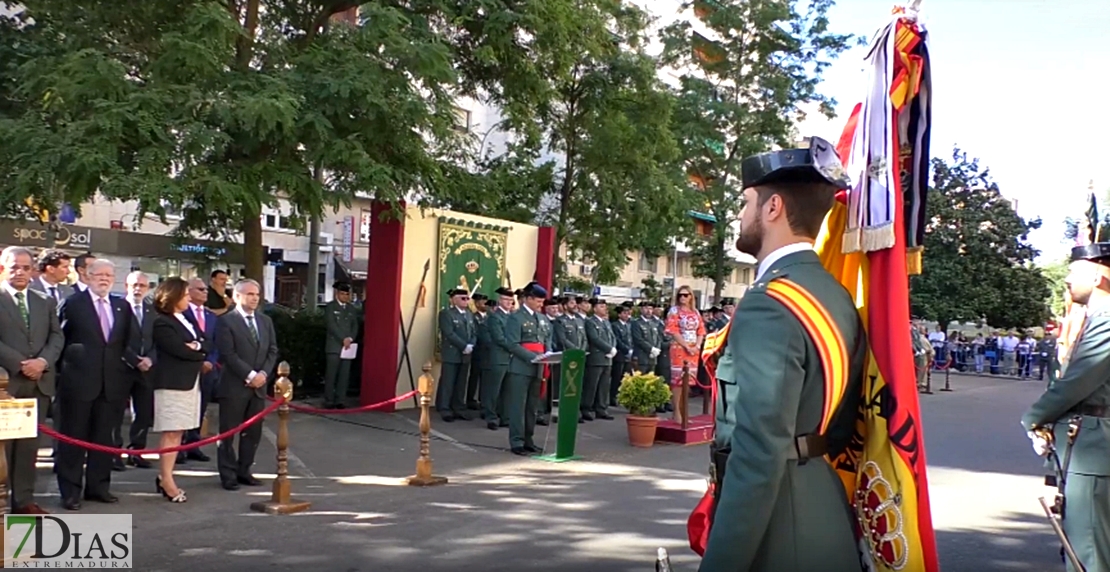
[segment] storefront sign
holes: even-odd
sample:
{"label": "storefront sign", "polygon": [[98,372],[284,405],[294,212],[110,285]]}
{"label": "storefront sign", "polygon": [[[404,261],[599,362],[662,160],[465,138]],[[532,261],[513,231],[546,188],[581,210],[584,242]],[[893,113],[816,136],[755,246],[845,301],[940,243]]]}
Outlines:
{"label": "storefront sign", "polygon": [[78,250],[89,250],[93,248],[92,229],[67,225],[61,225],[53,231],[53,244],[50,240],[52,231],[47,227],[31,223],[21,223],[13,221],[1,221],[0,226],[0,235],[8,238],[0,242],[20,246],[46,248],[51,247]]}

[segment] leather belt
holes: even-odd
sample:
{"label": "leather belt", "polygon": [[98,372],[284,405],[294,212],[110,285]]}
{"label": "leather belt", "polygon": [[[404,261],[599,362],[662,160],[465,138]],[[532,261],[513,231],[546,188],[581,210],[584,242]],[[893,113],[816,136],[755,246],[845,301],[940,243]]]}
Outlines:
{"label": "leather belt", "polygon": [[[789,455],[788,459],[798,461],[798,465],[803,465],[810,459],[823,456],[828,453],[828,447],[826,437],[819,434],[802,435],[794,439],[794,453]],[[714,500],[711,512],[711,518],[715,514],[717,502],[721,493],[728,458],[731,452],[731,447],[719,448],[713,443],[711,450],[710,479],[714,487]]]}
{"label": "leather belt", "polygon": [[1110,417],[1110,407],[1105,406],[1087,405],[1081,405],[1075,408],[1074,412],[1080,415],[1095,417],[1101,417],[1103,418]]}

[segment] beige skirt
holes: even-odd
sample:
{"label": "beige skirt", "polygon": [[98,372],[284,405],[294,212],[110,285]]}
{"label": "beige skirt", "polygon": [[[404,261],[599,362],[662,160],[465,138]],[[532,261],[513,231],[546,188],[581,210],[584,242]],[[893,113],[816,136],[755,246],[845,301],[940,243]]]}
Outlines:
{"label": "beige skirt", "polygon": [[186,431],[200,427],[201,397],[198,379],[190,390],[154,389],[154,418],[152,430],[156,432],[173,431]]}

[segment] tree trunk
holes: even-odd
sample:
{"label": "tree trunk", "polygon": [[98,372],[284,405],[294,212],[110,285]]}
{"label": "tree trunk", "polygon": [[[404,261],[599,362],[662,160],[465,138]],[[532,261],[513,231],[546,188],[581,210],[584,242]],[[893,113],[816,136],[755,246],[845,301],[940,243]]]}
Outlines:
{"label": "tree trunk", "polygon": [[262,286],[262,294],[265,294],[264,271],[265,256],[263,246],[263,233],[260,212],[247,217],[243,224],[243,246],[246,277],[258,281]]}

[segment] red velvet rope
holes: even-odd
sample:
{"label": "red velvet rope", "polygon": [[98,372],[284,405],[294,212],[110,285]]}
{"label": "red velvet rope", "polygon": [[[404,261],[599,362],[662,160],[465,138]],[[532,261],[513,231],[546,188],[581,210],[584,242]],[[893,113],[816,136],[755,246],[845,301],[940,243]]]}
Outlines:
{"label": "red velvet rope", "polygon": [[300,412],[316,414],[346,414],[361,413],[381,409],[386,407],[408,399],[420,392],[414,390],[386,401],[356,408],[348,409],[335,409],[317,408],[305,405],[300,405],[293,403],[289,403],[290,409]]}
{"label": "red velvet rope", "polygon": [[[48,436],[62,442],[89,450],[115,455],[129,455],[133,456],[175,453],[195,449],[226,439],[232,438],[250,426],[261,421],[268,415],[279,408],[284,401],[273,397],[267,397],[272,403],[263,410],[238,426],[222,433],[195,442],[162,449],[124,449],[88,442],[65,435],[45,424],[39,424],[39,430]],[[292,403],[288,403],[291,410],[309,413],[360,413],[382,408],[410,398],[419,392],[411,391],[405,394],[386,401],[354,409],[344,410],[321,409]]]}
{"label": "red velvet rope", "polygon": [[264,417],[278,408],[282,402],[277,401],[236,427],[218,435],[212,436],[196,442],[163,449],[124,449],[88,442],[65,435],[44,424],[39,424],[39,430],[43,433],[62,442],[89,450],[115,455],[128,455],[135,456],[153,454],[164,454],[195,449],[221,440],[231,438],[253,424],[261,421]]}

